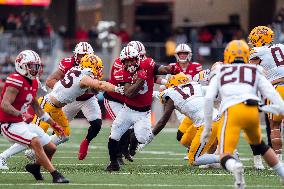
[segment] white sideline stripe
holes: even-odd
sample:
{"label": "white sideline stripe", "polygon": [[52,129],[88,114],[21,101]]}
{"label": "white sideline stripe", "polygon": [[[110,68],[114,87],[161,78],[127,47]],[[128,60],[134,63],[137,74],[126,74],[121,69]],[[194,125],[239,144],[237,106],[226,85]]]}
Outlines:
{"label": "white sideline stripe", "polygon": [[[190,185],[172,184],[124,184],[98,183],[97,184],[91,183],[77,183],[61,184],[43,183],[37,183],[31,184],[23,183],[20,183],[16,184],[1,184],[1,186],[47,186],[45,185],[52,186],[76,186],[113,186],[132,187],[186,187],[190,188],[203,187],[212,187],[217,188],[222,187],[226,187],[230,188],[234,186],[232,185],[209,185],[204,184],[198,185]],[[253,188],[274,188],[278,186],[272,186],[268,185],[262,186],[264,185],[246,185],[246,187]]]}
{"label": "white sideline stripe", "polygon": [[[107,174],[124,175],[168,175],[168,173],[158,172],[141,173],[125,172],[116,172],[118,173],[113,172],[111,173],[105,172],[101,173],[98,174]],[[186,173],[186,175],[190,175],[205,176],[231,176],[231,174],[229,172],[228,174],[224,173],[201,173],[197,174],[193,173]],[[27,172],[15,171],[17,172],[9,171],[3,171],[0,173],[5,174],[31,174]],[[269,174],[271,175],[266,175],[264,176],[273,177],[279,177],[276,175]],[[40,173],[47,174],[51,174],[48,172],[42,172]],[[66,172],[63,172],[63,174],[66,174]]]}

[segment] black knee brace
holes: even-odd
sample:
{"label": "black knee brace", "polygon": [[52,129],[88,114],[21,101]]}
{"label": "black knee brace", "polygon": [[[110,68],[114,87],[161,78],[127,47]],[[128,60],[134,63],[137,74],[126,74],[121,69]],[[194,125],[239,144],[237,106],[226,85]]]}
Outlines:
{"label": "black knee brace", "polygon": [[253,151],[254,151],[258,154],[264,155],[269,149],[270,147],[266,144],[264,144],[266,143],[262,140],[260,144],[254,145],[250,145]]}
{"label": "black knee brace", "polygon": [[177,136],[176,137],[177,141],[181,142],[179,141],[181,140],[183,135],[185,134],[183,133],[179,130],[177,132]]}
{"label": "black knee brace", "polygon": [[101,119],[97,119],[93,121],[88,122],[90,123],[90,128],[89,126],[88,132],[86,138],[89,142],[94,138],[95,138],[100,131],[101,129],[102,124],[102,120]]}
{"label": "black knee brace", "polygon": [[223,157],[220,162],[222,166],[225,170],[227,170],[226,166],[225,166],[227,161],[230,159],[234,159],[233,156],[229,155],[227,155]]}

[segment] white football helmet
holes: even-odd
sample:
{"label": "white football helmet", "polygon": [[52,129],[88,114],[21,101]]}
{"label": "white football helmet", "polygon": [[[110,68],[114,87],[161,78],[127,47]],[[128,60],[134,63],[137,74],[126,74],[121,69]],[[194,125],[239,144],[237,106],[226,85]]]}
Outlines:
{"label": "white football helmet", "polygon": [[[125,46],[127,47],[124,47],[120,54],[120,59],[122,63],[125,70],[131,73],[134,73],[140,65],[140,55],[136,49],[134,47],[130,46]],[[124,64],[124,60],[129,59],[131,59],[134,58],[137,60],[135,64],[130,65],[126,65]]]}
{"label": "white football helmet", "polygon": [[[192,51],[190,47],[186,44],[180,44],[176,47],[175,52],[175,56],[178,62],[183,63],[189,62],[191,60],[192,56]],[[180,58],[178,55],[178,53],[182,53],[180,52],[184,52],[188,53],[187,57],[183,58]]]}
{"label": "white football helmet", "polygon": [[31,50],[24,50],[18,54],[15,60],[15,68],[18,73],[30,79],[34,79],[40,75],[42,70],[42,66],[41,61],[39,55],[35,52]]}
{"label": "white football helmet", "polygon": [[127,46],[131,46],[135,48],[138,52],[140,55],[146,55],[146,53],[145,46],[139,41],[130,41],[127,45]]}
{"label": "white football helmet", "polygon": [[78,53],[79,54],[83,55],[90,54],[94,53],[92,46],[89,43],[85,42],[81,42],[77,44],[73,52],[74,53],[75,63],[79,65],[80,61],[78,57]]}

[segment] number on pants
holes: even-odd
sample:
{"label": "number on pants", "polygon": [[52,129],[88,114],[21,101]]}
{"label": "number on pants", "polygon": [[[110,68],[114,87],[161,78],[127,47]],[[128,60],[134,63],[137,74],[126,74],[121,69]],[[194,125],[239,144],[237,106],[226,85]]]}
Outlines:
{"label": "number on pants", "polygon": [[[221,72],[223,72],[227,70],[231,70],[230,71],[225,73],[222,75],[221,76],[221,85],[225,85],[223,84],[238,82],[248,84],[252,86],[254,85],[256,77],[256,67],[246,66],[241,66],[239,69],[239,82],[238,80],[237,82],[238,78],[231,75],[236,72],[238,68],[238,66],[233,66],[229,67],[223,67],[221,70]],[[250,70],[251,74],[245,74],[246,70],[248,73]],[[249,77],[250,76],[252,77]]]}
{"label": "number on pants", "polygon": [[70,88],[72,86],[74,77],[78,77],[80,75],[81,71],[77,70],[72,70],[68,72],[67,73],[63,79],[61,80],[60,80],[62,85],[66,88]]}

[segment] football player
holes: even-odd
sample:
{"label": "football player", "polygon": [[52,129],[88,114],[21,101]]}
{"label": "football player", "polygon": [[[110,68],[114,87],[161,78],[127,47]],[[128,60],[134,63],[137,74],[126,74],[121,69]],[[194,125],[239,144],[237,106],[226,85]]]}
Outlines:
{"label": "football player", "polygon": [[162,66],[158,65],[153,61],[140,61],[140,56],[137,50],[131,46],[127,46],[121,51],[120,55],[120,59],[123,65],[123,70],[122,75],[124,78],[125,99],[125,103],[122,110],[118,114],[115,119],[112,125],[111,132],[109,139],[108,146],[110,158],[110,164],[107,166],[106,171],[119,171],[120,167],[117,161],[117,147],[120,139],[123,134],[133,125],[135,135],[139,143],[145,143],[148,139],[151,134],[151,123],[150,121],[152,98],[154,82],[154,76],[159,74],[176,74],[180,70],[175,66]]}
{"label": "football player", "polygon": [[[165,104],[165,110],[163,115],[156,125],[153,129],[153,134],[150,139],[147,143],[151,142],[154,137],[162,130],[168,121],[174,109],[177,109],[187,117],[193,123],[186,130],[180,141],[185,147],[189,148],[188,158],[191,165],[200,165],[198,158],[202,155],[209,150],[216,140],[217,131],[218,127],[217,116],[217,111],[216,109],[215,121],[213,125],[213,131],[209,142],[205,143],[200,143],[200,135],[203,129],[204,125],[204,111],[203,107],[204,99],[204,90],[200,84],[196,82],[189,82],[188,78],[183,72],[170,77],[166,85],[167,89],[160,93],[160,98],[162,103]],[[206,164],[210,163],[214,163],[219,160],[215,160],[214,162],[202,162]],[[212,154],[211,154],[212,156],[220,158]]]}
{"label": "football player", "polygon": [[[269,27],[263,26],[258,26],[253,29],[250,33],[249,37],[249,44],[253,47],[251,51],[250,59],[250,63],[257,64],[261,66],[265,69],[266,74],[266,78],[270,81],[278,93],[284,98],[284,85],[283,87],[284,79],[284,44],[273,44],[274,37],[274,33]],[[268,139],[272,139],[271,140],[272,147],[278,156],[279,160],[282,160],[282,145],[281,128],[281,124],[283,117],[278,115],[268,114],[269,119],[270,131],[268,128]]]}
{"label": "football player", "polygon": [[201,141],[206,142],[210,135],[212,123],[213,102],[217,95],[219,94],[221,98],[220,113],[222,114],[220,126],[218,133],[218,142],[221,159],[221,164],[223,168],[233,173],[235,180],[235,188],[245,188],[244,171],[242,163],[237,161],[232,155],[237,146],[239,139],[241,130],[243,130],[246,136],[245,138],[251,146],[253,148],[261,154],[268,165],[274,169],[281,178],[282,183],[284,184],[284,167],[277,157],[275,153],[262,139],[258,106],[260,99],[258,96],[258,92],[270,99],[275,104],[279,104],[282,115],[284,112],[284,103],[281,97],[263,74],[263,70],[260,66],[252,65],[248,65],[249,51],[248,45],[243,40],[233,40],[226,46],[224,53],[224,61],[225,65],[219,65],[216,69],[215,74],[211,79],[206,93],[204,106],[205,114],[205,127],[201,136]]}
{"label": "football player", "polygon": [[[88,147],[91,140],[96,137],[99,132],[101,128],[102,123],[101,116],[101,110],[96,97],[92,91],[87,90],[85,94],[75,99],[74,102],[68,104],[62,109],[70,122],[77,114],[81,110],[88,121],[90,125],[86,137],[81,141],[80,148],[78,154],[78,159],[83,160],[86,156],[88,151]],[[64,78],[64,75],[73,67],[79,65],[81,59],[84,55],[94,53],[93,49],[89,43],[85,42],[81,42],[76,45],[74,52],[73,50],[74,55],[70,57],[65,58],[62,60],[60,62],[57,70],[48,77],[46,81],[46,85],[52,90],[56,82]],[[58,142],[58,138],[55,135],[53,140],[57,143]]]}
{"label": "football player", "polygon": [[48,135],[40,128],[33,124],[29,124],[23,121],[23,112],[24,114],[30,105],[34,110],[35,114],[42,120],[50,124],[55,131],[59,133],[59,136],[64,136],[63,130],[61,128],[39,105],[36,99],[36,96],[38,88],[38,80],[35,78],[38,76],[41,69],[41,61],[39,55],[35,52],[31,50],[25,50],[18,54],[15,61],[15,65],[16,73],[13,73],[8,76],[5,82],[3,90],[1,94],[1,101],[0,118],[2,135],[11,142],[30,147],[34,150],[36,157],[36,161],[31,164],[27,164],[25,168],[29,172],[34,176],[36,180],[43,180],[43,176],[40,172],[40,166],[42,166],[50,172],[53,178],[53,183],[69,183],[69,181],[60,173],[55,169],[50,160],[55,152],[56,151],[56,147],[51,141]]}
{"label": "football player", "polygon": [[[99,78],[102,78],[102,71],[103,67],[102,60],[97,56],[93,54],[89,54],[91,55],[86,55],[81,59],[81,63],[77,66],[72,68],[65,74],[64,78],[56,83],[53,89],[50,93],[43,97],[39,98],[40,105],[53,119],[57,121],[60,126],[62,127],[65,137],[59,137],[58,131],[55,131],[55,135],[57,139],[55,144],[58,145],[67,139],[64,139],[70,135],[69,122],[65,114],[62,109],[66,104],[71,103],[78,97],[85,93],[86,90],[91,89],[117,92],[123,94],[123,87],[118,87],[114,85],[104,81],[100,81]],[[33,122],[40,127],[41,127],[46,133],[50,125],[50,124],[42,120],[37,116],[35,116]],[[34,153],[32,150],[27,150],[24,154],[30,159],[34,159]]]}

